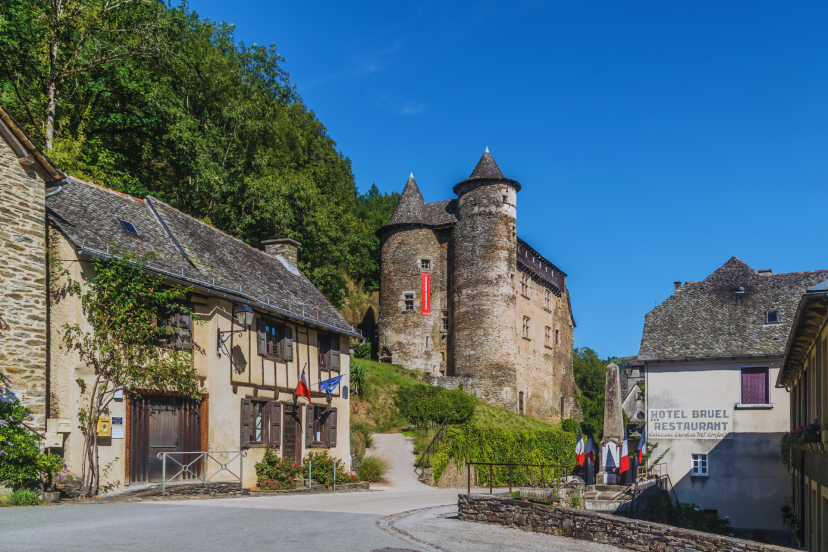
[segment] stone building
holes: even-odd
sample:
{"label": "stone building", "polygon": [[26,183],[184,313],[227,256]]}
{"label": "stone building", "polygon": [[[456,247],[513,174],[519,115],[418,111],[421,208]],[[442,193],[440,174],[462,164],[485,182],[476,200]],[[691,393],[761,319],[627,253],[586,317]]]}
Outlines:
{"label": "stone building", "polygon": [[828,278],[828,270],[775,274],[768,270],[755,270],[735,256],[702,281],[675,284],[675,293],[646,315],[638,360],[645,366],[648,439],[659,444],[655,456],[667,451],[664,461],[679,499],[730,517],[734,528],[743,530],[784,531],[779,510],[790,497],[790,479],[782,461],[779,445],[783,433],[789,430],[791,394],[784,387],[772,386],[779,376],[785,346],[803,291]]}
{"label": "stone building", "polygon": [[453,186],[457,198],[426,204],[413,177],[409,178],[390,222],[379,230],[382,250],[379,326],[379,359],[430,373],[438,385],[463,388],[493,405],[550,421],[568,417],[572,412],[576,391],[572,370],[573,329],[575,325],[566,284],[566,274],[516,235],[517,197],[521,184],[504,176],[487,149],[468,179]]}

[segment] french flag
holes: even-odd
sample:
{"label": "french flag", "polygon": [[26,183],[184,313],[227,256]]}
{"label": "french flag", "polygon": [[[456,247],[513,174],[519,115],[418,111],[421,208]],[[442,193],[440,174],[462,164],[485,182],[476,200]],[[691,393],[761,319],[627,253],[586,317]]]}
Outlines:
{"label": "french flag", "polygon": [[626,428],[623,442],[622,447],[621,456],[619,466],[619,474],[629,470],[629,461],[628,440],[628,436]]}
{"label": "french flag", "polygon": [[642,432],[638,447],[638,461],[640,465],[643,461],[643,459],[645,452],[647,439],[646,438],[646,425],[642,430]]}
{"label": "french flag", "polygon": [[595,462],[595,454],[597,450],[593,439],[591,427],[588,431],[588,438],[586,448],[586,457],[587,455],[594,465]]}
{"label": "french flag", "polygon": [[311,403],[311,397],[307,381],[304,370],[303,370],[300,378],[297,384],[297,387],[295,391],[295,395],[305,397]]}
{"label": "french flag", "polygon": [[586,458],[584,441],[582,435],[581,431],[579,426],[578,431],[578,439],[575,450],[576,454],[576,459],[579,465],[583,466]]}

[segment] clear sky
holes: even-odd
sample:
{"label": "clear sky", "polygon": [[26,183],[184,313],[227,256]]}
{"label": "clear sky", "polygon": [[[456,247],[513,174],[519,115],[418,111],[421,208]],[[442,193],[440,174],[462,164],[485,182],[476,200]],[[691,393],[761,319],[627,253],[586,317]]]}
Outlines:
{"label": "clear sky", "polygon": [[735,254],[755,269],[772,269],[775,273],[828,268],[825,227],[828,162],[828,3],[811,1],[565,2],[299,2],[194,0],[190,6],[204,17],[236,24],[236,38],[248,44],[274,43],[303,99],[325,125],[343,153],[349,157],[361,192],[375,182],[382,191],[401,190],[412,171],[427,202],[451,198],[451,186],[468,176],[487,146],[505,175],[523,183],[518,198],[518,234],[567,274],[576,321],[575,345],[593,347],[602,357],[638,354],[644,314],[671,294],[674,281],[700,281]]}

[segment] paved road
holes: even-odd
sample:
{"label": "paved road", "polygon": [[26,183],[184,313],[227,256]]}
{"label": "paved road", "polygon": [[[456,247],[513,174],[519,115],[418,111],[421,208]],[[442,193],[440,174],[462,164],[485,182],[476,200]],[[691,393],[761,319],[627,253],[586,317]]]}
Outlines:
{"label": "paved road", "polygon": [[426,552],[491,552],[507,550],[524,551],[607,552],[618,550],[601,545],[456,520],[457,490],[441,490],[422,485],[408,472],[411,460],[410,441],[400,435],[391,436],[379,435],[376,451],[394,461],[395,466],[384,489],[369,492],[160,502],[145,502],[0,509],[0,551],[27,551],[58,550],[68,552],[114,551],[151,552],[181,551],[222,552],[241,550],[338,551],[368,552],[385,548]]}

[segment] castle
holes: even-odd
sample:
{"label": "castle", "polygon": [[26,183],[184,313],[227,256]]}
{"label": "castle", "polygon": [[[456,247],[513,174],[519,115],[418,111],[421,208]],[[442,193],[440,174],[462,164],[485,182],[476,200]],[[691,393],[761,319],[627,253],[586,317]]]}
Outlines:
{"label": "castle", "polygon": [[517,196],[522,184],[503,175],[487,149],[470,176],[452,188],[458,198],[426,204],[412,175],[408,180],[390,221],[378,231],[382,250],[379,325],[379,360],[429,372],[434,383],[449,388],[462,387],[490,404],[553,422],[573,415],[576,391],[572,370],[573,329],[575,325],[566,284],[566,274],[516,235]]}

